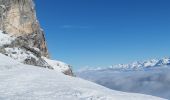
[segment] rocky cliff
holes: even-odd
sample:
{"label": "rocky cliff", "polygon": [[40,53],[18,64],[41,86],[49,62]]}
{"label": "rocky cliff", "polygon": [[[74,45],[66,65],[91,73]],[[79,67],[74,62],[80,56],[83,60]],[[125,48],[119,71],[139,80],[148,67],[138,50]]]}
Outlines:
{"label": "rocky cliff", "polygon": [[34,6],[34,2],[31,0],[0,0],[0,30],[4,31],[6,33],[17,37],[24,38],[25,38],[25,42],[29,43],[29,46],[34,47],[40,49],[42,55],[47,57],[48,55],[47,46],[46,48],[46,43],[44,35],[44,33],[40,27],[39,23],[37,20]]}
{"label": "rocky cliff", "polygon": [[[52,66],[42,58],[45,58],[49,59],[48,51],[44,34],[43,30],[41,28],[36,16],[36,13],[33,0],[0,0],[0,30],[3,31],[0,35],[4,37],[0,37],[0,53],[2,53],[15,59],[23,63],[53,69],[55,70],[54,66],[55,67],[61,63],[56,63],[57,65]],[[68,75],[73,75],[72,71],[69,65],[68,67],[61,71]],[[11,40],[10,42],[6,43],[7,40]],[[61,68],[64,66],[58,66]],[[9,37],[7,38],[3,38],[5,37]]]}

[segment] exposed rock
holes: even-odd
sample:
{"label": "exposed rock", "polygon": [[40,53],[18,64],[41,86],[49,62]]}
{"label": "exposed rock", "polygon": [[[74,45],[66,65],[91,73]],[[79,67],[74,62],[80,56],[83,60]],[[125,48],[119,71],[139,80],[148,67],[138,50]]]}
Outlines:
{"label": "exposed rock", "polygon": [[48,57],[48,53],[46,45],[45,36],[44,38],[44,33],[40,27],[39,23],[37,20],[35,11],[34,6],[34,2],[31,0],[0,0],[0,30],[1,30],[8,34],[18,37],[23,37],[26,39],[27,39],[28,44],[33,47],[41,49],[40,50],[42,55],[46,57]]}
{"label": "exposed rock", "polygon": [[[41,59],[36,60],[35,58],[31,57],[32,58],[27,58],[24,60],[24,64],[26,64],[38,66],[47,68],[52,69],[54,68],[47,63],[47,62],[40,58]],[[64,74],[65,74],[65,73],[64,72]]]}
{"label": "exposed rock", "polygon": [[75,76],[72,70],[71,66],[69,66],[69,69],[64,71],[63,73],[66,75],[73,76]]}

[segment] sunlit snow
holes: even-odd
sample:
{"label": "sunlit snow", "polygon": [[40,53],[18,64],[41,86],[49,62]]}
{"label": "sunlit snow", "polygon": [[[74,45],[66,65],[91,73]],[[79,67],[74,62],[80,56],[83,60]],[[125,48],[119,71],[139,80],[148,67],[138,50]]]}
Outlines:
{"label": "sunlit snow", "polygon": [[165,100],[163,99],[155,97],[139,94],[134,94],[115,91],[111,90],[99,85],[77,78],[64,75],[55,71],[37,67],[22,64],[8,57],[1,54],[0,55],[0,69],[7,69],[5,70],[0,70],[0,99],[3,100]]}

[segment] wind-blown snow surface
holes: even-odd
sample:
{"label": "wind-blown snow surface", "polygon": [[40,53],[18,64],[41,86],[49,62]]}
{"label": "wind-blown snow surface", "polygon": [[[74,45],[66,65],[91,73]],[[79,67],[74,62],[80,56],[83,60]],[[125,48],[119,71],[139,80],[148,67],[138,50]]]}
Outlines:
{"label": "wind-blown snow surface", "polygon": [[116,70],[111,68],[105,69],[90,70],[86,70],[78,72],[77,73],[76,75],[84,79],[86,79],[104,86],[109,88],[112,89],[126,92],[130,92],[139,93],[157,96],[164,98],[166,98],[170,100],[170,66],[168,65],[164,66],[162,66],[149,68],[145,68],[140,70]]}
{"label": "wind-blown snow surface", "polygon": [[19,63],[12,59],[1,54],[0,55],[0,69],[4,69],[0,71],[0,100],[163,100],[163,99],[151,96],[144,95],[140,94],[137,94],[125,93],[111,90],[106,88],[87,81],[77,78],[64,75],[55,71],[43,68],[40,68]]}

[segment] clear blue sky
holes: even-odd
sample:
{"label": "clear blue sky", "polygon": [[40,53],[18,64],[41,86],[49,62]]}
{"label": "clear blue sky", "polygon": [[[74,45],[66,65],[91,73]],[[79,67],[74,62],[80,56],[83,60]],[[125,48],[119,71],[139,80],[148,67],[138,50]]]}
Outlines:
{"label": "clear blue sky", "polygon": [[57,59],[68,63],[72,65],[75,69],[80,68],[87,66],[96,67],[108,67],[109,65],[123,63],[129,63],[133,61],[142,60],[146,60],[152,58],[157,58],[166,57],[170,56],[170,0],[35,0],[36,2],[37,15],[42,27],[45,31],[49,49],[49,51],[53,59]]}

